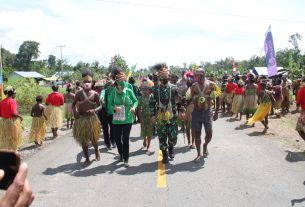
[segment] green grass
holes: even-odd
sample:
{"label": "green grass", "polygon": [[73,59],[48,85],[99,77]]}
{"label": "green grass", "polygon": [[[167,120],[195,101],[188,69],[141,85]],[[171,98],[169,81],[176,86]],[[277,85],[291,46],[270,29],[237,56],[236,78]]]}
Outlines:
{"label": "green grass", "polygon": [[21,115],[23,118],[23,127],[26,129],[30,129],[31,128],[32,118],[29,114],[21,114]]}
{"label": "green grass", "polygon": [[[19,113],[23,118],[23,126],[25,129],[29,129],[31,128],[32,118],[30,115],[31,109],[28,109],[28,107],[21,107],[20,106]],[[62,107],[61,106],[63,118],[63,121],[65,121],[64,114],[64,108]]]}

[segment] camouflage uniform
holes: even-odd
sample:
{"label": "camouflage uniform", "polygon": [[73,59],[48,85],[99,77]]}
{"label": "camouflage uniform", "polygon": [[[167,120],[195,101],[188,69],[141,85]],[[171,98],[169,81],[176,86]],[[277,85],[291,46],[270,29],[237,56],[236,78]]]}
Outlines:
{"label": "camouflage uniform", "polygon": [[[157,132],[159,139],[159,144],[160,150],[165,150],[169,147],[172,148],[176,145],[177,141],[177,134],[178,130],[177,121],[177,108],[175,100],[175,97],[177,97],[177,87],[174,85],[168,83],[166,86],[156,86],[152,88],[153,93],[150,100],[150,110],[151,116],[153,116],[157,117],[158,110],[159,111],[163,109],[161,108],[166,108],[171,106],[173,117],[167,121],[158,121],[157,119]],[[169,99],[171,99],[171,103],[169,103]],[[160,98],[159,100],[159,96],[160,94]]]}

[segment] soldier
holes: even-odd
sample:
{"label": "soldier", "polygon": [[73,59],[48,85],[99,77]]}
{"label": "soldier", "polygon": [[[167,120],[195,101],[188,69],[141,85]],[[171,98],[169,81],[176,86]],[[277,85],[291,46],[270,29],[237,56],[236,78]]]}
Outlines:
{"label": "soldier", "polygon": [[176,86],[169,83],[169,73],[168,68],[166,64],[162,63],[156,65],[152,67],[157,70],[159,75],[160,85],[153,88],[153,94],[150,103],[151,114],[152,118],[152,123],[157,122],[157,132],[159,139],[159,146],[162,151],[163,159],[163,163],[168,163],[168,155],[172,160],[174,157],[174,147],[177,142],[177,114],[178,116],[177,109],[175,99],[177,96],[177,90]]}

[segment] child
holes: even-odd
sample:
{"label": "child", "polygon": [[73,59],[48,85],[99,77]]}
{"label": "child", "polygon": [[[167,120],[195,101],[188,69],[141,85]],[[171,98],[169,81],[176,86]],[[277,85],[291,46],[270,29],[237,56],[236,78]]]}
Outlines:
{"label": "child", "polygon": [[34,143],[39,146],[41,146],[46,133],[46,127],[47,129],[46,122],[47,118],[44,111],[45,109],[45,108],[42,104],[43,99],[40,95],[36,97],[36,102],[37,102],[32,108],[31,112],[31,116],[33,117],[31,129],[30,134],[30,139],[31,141],[35,140]]}
{"label": "child", "polygon": [[143,141],[143,145],[144,149],[146,146],[147,154],[151,153],[149,151],[149,149],[153,131],[153,125],[150,121],[151,118],[150,115],[149,101],[150,97],[150,89],[153,85],[152,81],[144,79],[143,80],[141,84],[140,89],[142,92],[142,96],[138,97],[139,99],[138,98],[139,103],[137,108],[140,120],[141,126],[141,137],[145,138],[144,139]]}
{"label": "child", "polygon": [[[65,113],[65,117],[67,120],[67,128],[73,128],[74,117],[72,111],[72,104],[74,100],[76,94],[72,93],[72,86],[69,84],[66,89],[67,93],[64,96]],[[70,127],[69,127],[69,123],[70,123]]]}
{"label": "child", "polygon": [[235,118],[238,118],[238,114],[240,114],[240,120],[242,119],[242,115],[244,100],[244,92],[245,90],[243,86],[244,86],[243,82],[241,79],[238,83],[238,88],[235,89],[235,92],[233,100],[232,107],[231,111],[235,114],[236,114]]}
{"label": "child", "polygon": [[271,110],[272,104],[272,98],[271,91],[267,91],[266,88],[267,83],[263,82],[261,84],[261,92],[259,93],[258,102],[259,105],[254,115],[248,121],[248,125],[252,125],[253,124],[257,121],[261,121],[261,122],[264,126],[265,127],[262,133],[265,134],[269,128],[268,125],[268,117]]}

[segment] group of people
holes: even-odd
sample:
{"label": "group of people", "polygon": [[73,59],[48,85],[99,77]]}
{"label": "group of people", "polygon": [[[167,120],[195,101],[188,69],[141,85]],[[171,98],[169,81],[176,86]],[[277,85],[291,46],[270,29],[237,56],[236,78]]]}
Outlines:
{"label": "group of people", "polygon": [[[143,139],[143,147],[150,153],[151,138],[156,134],[159,138],[159,147],[162,152],[164,164],[175,157],[174,149],[177,142],[178,128],[185,133],[189,148],[197,150],[197,155],[193,162],[199,162],[204,157],[208,157],[208,145],[212,138],[212,122],[218,119],[218,113],[219,109],[241,120],[244,113],[246,117],[246,124],[253,126],[259,120],[264,126],[263,134],[268,131],[268,116],[273,113],[279,116],[289,111],[291,98],[290,93],[291,84],[287,78],[279,78],[272,80],[262,76],[258,77],[251,73],[231,76],[226,74],[222,79],[218,80],[213,77],[206,77],[205,70],[201,68],[191,71],[182,71],[181,78],[169,73],[168,67],[164,62],[153,66],[155,74],[140,78],[137,86],[135,79],[131,77],[128,82],[126,75],[121,68],[115,67],[109,77],[94,82],[92,73],[88,69],[82,73],[82,81],[77,81],[75,85],[67,84],[65,94],[58,93],[58,86],[52,85],[53,92],[46,97],[44,107],[42,95],[36,96],[36,104],[32,107],[31,114],[33,118],[30,137],[38,146],[42,145],[48,126],[50,127],[54,138],[58,137],[58,129],[62,127],[63,120],[61,107],[64,106],[64,112],[67,123],[67,128],[73,128],[73,136],[82,148],[85,158],[84,167],[90,164],[88,148],[90,143],[94,147],[96,160],[100,160],[100,154],[98,146],[102,129],[105,146],[109,150],[117,148],[120,160],[127,168],[129,164],[129,140],[131,130],[136,117],[140,123],[141,129],[140,135]],[[16,92],[12,87],[6,87],[5,92],[6,98],[0,102],[0,115],[2,119],[0,123],[0,129],[1,148],[16,150],[21,140],[21,124],[22,118],[17,112],[17,104],[15,100]],[[296,94],[297,106],[305,106],[305,92],[301,83],[301,90]],[[305,122],[304,113],[296,124],[300,132]],[[202,126],[204,126],[205,134],[204,144],[201,140]]]}
{"label": "group of people", "polygon": [[[197,155],[193,162],[200,162],[202,158],[208,156],[208,145],[213,137],[212,122],[218,119],[219,110],[241,120],[243,114],[247,115],[245,124],[254,126],[255,122],[261,121],[264,127],[263,133],[268,132],[268,116],[273,113],[278,117],[289,112],[292,99],[291,93],[293,85],[290,80],[284,77],[269,79],[263,76],[256,77],[253,73],[231,76],[226,74],[222,79],[218,80],[213,77],[207,77],[204,69],[200,68],[193,71],[183,71],[180,78],[170,73],[166,64],[162,63],[152,66],[156,73],[140,79],[138,87],[133,78],[127,79],[126,75],[121,68],[114,68],[110,76],[102,80],[93,81],[93,75],[88,69],[82,73],[82,82],[77,81],[75,86],[69,83],[66,87],[66,94],[61,94],[58,90],[58,86],[52,85],[53,92],[46,97],[44,106],[42,95],[37,95],[36,104],[32,107],[31,114],[33,118],[29,137],[38,146],[42,145],[48,126],[50,127],[54,138],[58,137],[58,129],[62,127],[63,120],[61,107],[64,106],[64,112],[67,123],[66,128],[73,128],[73,137],[82,148],[85,159],[84,166],[90,165],[88,147],[90,143],[94,147],[96,161],[100,160],[100,153],[98,147],[102,128],[105,146],[109,150],[117,148],[120,161],[124,162],[125,167],[129,167],[129,140],[131,130],[137,116],[141,129],[140,135],[143,139],[143,146],[149,153],[152,136],[156,134],[159,140],[159,148],[162,152],[163,163],[167,163],[175,157],[174,148],[177,143],[178,127],[186,134],[189,148],[197,150]],[[0,102],[0,149],[16,150],[22,140],[22,131],[21,122],[23,118],[17,113],[16,93],[15,88],[8,86],[4,91],[6,98]],[[31,188],[26,179],[27,167],[23,162],[13,183],[0,201],[1,206],[11,204],[29,205],[34,198]],[[305,78],[302,78],[294,92],[296,104],[296,110],[302,110],[297,122],[296,129],[305,140]],[[205,139],[203,145],[201,139],[203,125],[205,132]],[[0,169],[0,179],[4,174]]]}

